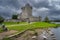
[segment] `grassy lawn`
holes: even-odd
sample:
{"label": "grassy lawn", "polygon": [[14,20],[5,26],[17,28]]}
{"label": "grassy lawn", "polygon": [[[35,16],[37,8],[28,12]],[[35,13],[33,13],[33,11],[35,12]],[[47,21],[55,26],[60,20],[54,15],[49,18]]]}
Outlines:
{"label": "grassy lawn", "polygon": [[27,22],[4,22],[5,25],[12,25],[15,24],[13,25],[18,24],[22,24]]}
{"label": "grassy lawn", "polygon": [[[52,27],[56,27],[56,24],[52,24],[44,22],[32,22],[31,24],[24,22],[18,22],[20,23],[14,22],[4,22],[4,23],[9,30],[13,30],[22,31],[27,29],[31,29],[40,28],[47,28]],[[1,29],[0,31],[1,33]]]}
{"label": "grassy lawn", "polygon": [[[52,27],[56,27],[56,24],[52,24],[44,22],[35,22],[30,24],[28,23],[22,23],[22,26],[21,23],[17,24],[13,24],[9,25],[8,24],[6,25],[9,30],[13,30],[22,31],[28,29],[40,28],[47,28]],[[11,26],[12,25],[14,26]]]}

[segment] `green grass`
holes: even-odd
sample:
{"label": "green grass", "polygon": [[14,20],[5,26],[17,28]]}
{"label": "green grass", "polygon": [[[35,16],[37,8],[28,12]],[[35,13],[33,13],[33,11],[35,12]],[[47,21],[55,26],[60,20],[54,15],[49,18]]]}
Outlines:
{"label": "green grass", "polygon": [[[36,22],[31,24],[23,23],[23,25],[19,24],[20,25],[16,24],[15,26],[11,26],[7,25],[7,27],[9,30],[13,30],[22,31],[27,29],[31,29],[40,28],[45,28],[56,27],[56,24],[52,24],[44,22]],[[24,25],[25,24],[27,25]]]}
{"label": "green grass", "polygon": [[[14,30],[21,31],[29,29],[41,28],[45,28],[56,27],[58,25],[49,23],[43,22],[35,22],[31,24],[24,22],[19,22],[19,24],[16,22],[4,22],[4,23],[9,30]],[[15,26],[10,26],[13,25]],[[0,31],[1,33],[1,29]],[[24,25],[21,25],[22,24]]]}
{"label": "green grass", "polygon": [[5,25],[10,25],[15,24],[13,25],[18,24],[27,23],[25,22],[18,22],[20,23],[16,22],[4,22]]}
{"label": "green grass", "polygon": [[46,28],[52,27],[56,27],[56,24],[54,24],[43,22],[37,22],[31,25],[34,25],[34,27]]}
{"label": "green grass", "polygon": [[0,33],[3,32],[3,31],[0,27]]}

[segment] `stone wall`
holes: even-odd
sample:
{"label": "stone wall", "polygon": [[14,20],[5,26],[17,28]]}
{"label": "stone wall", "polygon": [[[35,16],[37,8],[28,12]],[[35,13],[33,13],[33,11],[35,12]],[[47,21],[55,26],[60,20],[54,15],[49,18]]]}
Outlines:
{"label": "stone wall", "polygon": [[31,17],[30,20],[32,22],[39,21],[39,17]]}

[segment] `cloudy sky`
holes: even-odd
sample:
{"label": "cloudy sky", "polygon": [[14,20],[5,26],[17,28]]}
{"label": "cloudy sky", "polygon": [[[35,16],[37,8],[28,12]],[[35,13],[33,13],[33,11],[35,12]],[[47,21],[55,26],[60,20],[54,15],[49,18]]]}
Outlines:
{"label": "cloudy sky", "polygon": [[46,16],[47,16],[51,19],[60,19],[60,0],[0,0],[0,16],[3,16],[5,18],[11,18],[12,14],[16,14],[17,12],[17,14],[21,13],[21,6],[22,8],[25,4],[29,3],[33,8],[33,13],[32,11],[33,16],[40,16],[44,18]]}

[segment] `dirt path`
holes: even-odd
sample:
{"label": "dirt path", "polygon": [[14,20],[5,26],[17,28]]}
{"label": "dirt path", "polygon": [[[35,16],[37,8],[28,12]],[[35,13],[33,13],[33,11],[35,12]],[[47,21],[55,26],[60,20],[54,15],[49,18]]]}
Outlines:
{"label": "dirt path", "polygon": [[0,33],[0,40],[1,40],[5,37],[13,34],[18,32],[19,31],[12,30],[10,31]]}
{"label": "dirt path", "polygon": [[[41,35],[43,30],[41,29],[36,29],[38,30],[33,31],[35,30],[29,30],[23,33],[20,37],[16,38],[13,39],[16,40],[39,40],[37,38],[39,37],[35,35],[35,31],[36,33],[37,31],[38,35]],[[36,38],[34,39],[31,37],[36,36]],[[38,34],[38,32],[39,32],[39,33]]]}
{"label": "dirt path", "polygon": [[23,33],[25,34],[23,34],[19,37],[18,38],[14,38],[14,40],[35,40],[31,38],[34,36],[35,32],[30,30],[27,31]]}
{"label": "dirt path", "polygon": [[[52,39],[49,33],[45,32],[47,31],[43,29],[37,29],[33,30],[28,30],[22,34],[20,34],[22,35],[16,38],[12,38],[15,40],[43,40],[44,36],[48,38],[47,40],[52,40]],[[11,30],[11,31],[0,33],[0,39],[5,38],[3,37],[8,36],[18,31]],[[32,37],[34,37],[35,36],[37,37],[33,39]],[[39,35],[34,34],[37,33]]]}

